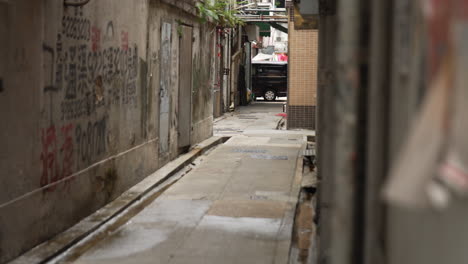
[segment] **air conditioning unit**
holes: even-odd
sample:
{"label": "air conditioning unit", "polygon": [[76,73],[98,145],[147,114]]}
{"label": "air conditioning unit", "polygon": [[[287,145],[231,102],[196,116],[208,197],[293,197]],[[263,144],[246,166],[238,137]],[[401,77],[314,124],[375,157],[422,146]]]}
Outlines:
{"label": "air conditioning unit", "polygon": [[296,0],[296,2],[299,8],[299,12],[300,12],[302,16],[315,16],[319,15],[319,0]]}

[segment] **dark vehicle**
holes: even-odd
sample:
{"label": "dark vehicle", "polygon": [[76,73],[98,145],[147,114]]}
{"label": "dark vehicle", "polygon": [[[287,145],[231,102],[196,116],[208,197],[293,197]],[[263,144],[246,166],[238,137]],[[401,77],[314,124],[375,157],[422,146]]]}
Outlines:
{"label": "dark vehicle", "polygon": [[253,92],[256,97],[263,96],[265,100],[270,101],[274,101],[277,96],[287,96],[287,71],[287,62],[254,61],[252,63],[252,87]]}

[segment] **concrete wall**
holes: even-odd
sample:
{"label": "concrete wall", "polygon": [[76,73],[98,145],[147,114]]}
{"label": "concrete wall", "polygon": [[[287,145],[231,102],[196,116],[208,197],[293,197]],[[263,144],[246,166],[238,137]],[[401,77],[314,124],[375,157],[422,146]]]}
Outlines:
{"label": "concrete wall", "polygon": [[215,67],[215,61],[216,57],[214,52],[215,48],[215,28],[205,25],[199,25],[195,24],[194,29],[193,69],[193,73],[192,78],[193,82],[192,105],[193,103],[192,118],[192,128],[191,139],[194,143],[206,139],[206,135],[212,135],[213,133],[212,127],[213,117],[213,84],[215,84],[215,71],[219,71]]}
{"label": "concrete wall", "polygon": [[[16,0],[0,2],[0,109],[3,125],[0,131],[0,187],[0,263],[8,260],[69,227],[116,197],[131,186],[178,155],[177,140],[177,109],[178,79],[185,77],[178,74],[178,20],[194,26],[192,145],[212,135],[212,76],[214,31],[207,25],[198,25],[194,16],[176,7],[157,1],[141,0],[105,0],[93,1],[82,7],[64,7],[63,0]],[[159,157],[159,74],[160,64],[157,53],[160,43],[160,18],[172,23],[171,94],[170,150],[165,160]],[[186,11],[194,10],[189,3],[184,2]]]}

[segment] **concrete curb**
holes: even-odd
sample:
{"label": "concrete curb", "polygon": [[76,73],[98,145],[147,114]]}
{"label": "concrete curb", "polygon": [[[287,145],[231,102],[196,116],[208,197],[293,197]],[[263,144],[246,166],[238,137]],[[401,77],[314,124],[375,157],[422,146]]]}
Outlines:
{"label": "concrete curb", "polygon": [[[306,142],[302,146],[300,150],[300,154],[298,158],[296,170],[296,178],[298,181],[300,177],[300,183],[294,187],[294,193],[297,194],[297,201],[294,208],[293,225],[291,237],[292,239],[290,245],[290,250],[288,255],[288,259],[287,263],[290,264],[302,263],[299,258],[300,251],[297,247],[297,243],[295,246],[294,240],[296,235],[297,229],[296,223],[298,215],[297,213],[301,204],[301,191],[303,187],[302,184],[304,180],[304,154],[308,144],[308,137],[312,135],[307,134],[303,136],[303,142]],[[310,242],[315,244],[313,238]],[[309,261],[310,261],[311,256],[309,256]],[[306,263],[312,263],[308,262]],[[314,135],[315,137],[315,132]],[[311,262],[314,263],[316,262]]]}
{"label": "concrete curb", "polygon": [[217,123],[218,122],[227,118],[228,116],[225,114],[221,115],[223,116],[218,117],[213,120],[213,124]]}
{"label": "concrete curb", "polygon": [[180,156],[159,169],[125,192],[113,201],[89,216],[85,218],[72,227],[49,240],[37,246],[9,263],[11,264],[36,263],[46,263],[52,260],[76,245],[81,241],[90,236],[96,231],[122,214],[133,205],[142,203],[147,195],[161,185],[172,176],[188,165],[208,150],[217,145],[224,143],[230,137],[212,137],[196,145],[187,153]]}
{"label": "concrete curb", "polygon": [[[285,234],[283,235],[290,238],[277,244],[278,245],[275,258],[274,263],[290,263],[291,251],[291,246],[293,242],[294,236],[294,228],[295,218],[297,207],[299,200],[303,170],[303,150],[306,148],[307,142],[306,140],[301,146],[299,150],[296,162],[295,173],[291,186],[290,200],[288,204],[288,208],[283,219],[287,220],[282,223],[280,233]],[[288,252],[279,252],[280,249],[287,251]]]}

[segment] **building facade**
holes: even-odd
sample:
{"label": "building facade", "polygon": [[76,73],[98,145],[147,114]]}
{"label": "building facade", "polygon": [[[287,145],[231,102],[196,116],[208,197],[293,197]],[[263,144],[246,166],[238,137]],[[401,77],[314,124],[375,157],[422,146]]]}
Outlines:
{"label": "building facade", "polygon": [[288,105],[287,109],[288,119],[287,125],[288,129],[294,129],[298,128],[307,129],[315,129],[316,104],[317,86],[317,69],[318,47],[318,32],[316,24],[305,22],[298,11],[297,6],[291,3],[289,6],[289,13],[288,34],[289,38],[288,59]]}

